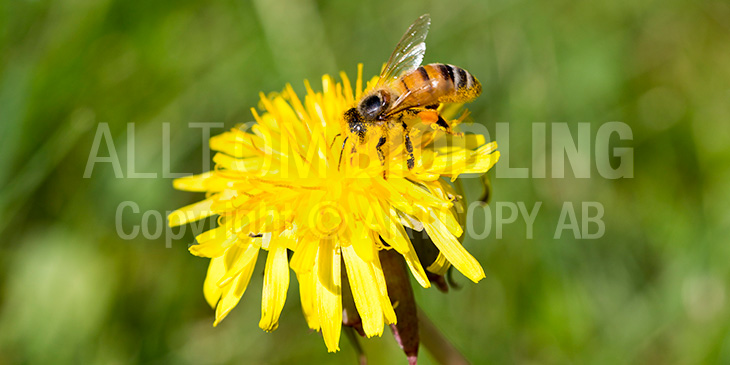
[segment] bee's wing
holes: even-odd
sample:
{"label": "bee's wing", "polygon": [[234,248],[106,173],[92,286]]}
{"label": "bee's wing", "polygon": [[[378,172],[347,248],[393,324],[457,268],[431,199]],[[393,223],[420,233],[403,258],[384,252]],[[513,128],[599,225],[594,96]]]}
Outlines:
{"label": "bee's wing", "polygon": [[430,80],[410,89],[406,92],[400,95],[395,101],[391,103],[387,110],[384,111],[384,116],[388,117],[396,114],[404,110],[412,108],[424,107],[436,104],[440,101],[432,96],[432,90],[437,87],[438,79],[430,79]]}
{"label": "bee's wing", "polygon": [[381,72],[378,84],[380,86],[387,84],[407,72],[416,69],[421,63],[425,53],[425,40],[427,36],[430,24],[430,14],[424,14],[417,19],[408,29],[399,42],[390,57],[386,65]]}

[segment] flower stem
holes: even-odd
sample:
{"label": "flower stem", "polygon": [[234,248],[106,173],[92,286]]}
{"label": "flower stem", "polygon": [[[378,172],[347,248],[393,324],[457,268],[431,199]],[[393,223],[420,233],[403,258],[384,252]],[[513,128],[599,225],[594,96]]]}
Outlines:
{"label": "flower stem", "polygon": [[397,317],[397,323],[390,326],[398,343],[403,350],[407,357],[409,364],[417,364],[417,359],[419,346],[417,308],[414,297],[413,292],[404,259],[399,253],[392,249],[390,250],[380,250],[379,255],[383,271],[387,284],[388,294],[391,300],[394,304],[394,310]]}
{"label": "flower stem", "polygon": [[343,330],[347,338],[350,342],[355,350],[359,365],[367,365],[367,357],[357,337],[355,330],[351,327],[343,326]]}
{"label": "flower stem", "polygon": [[417,309],[419,324],[419,335],[421,343],[434,358],[438,362],[442,364],[470,364],[466,359],[428,318],[419,306]]}

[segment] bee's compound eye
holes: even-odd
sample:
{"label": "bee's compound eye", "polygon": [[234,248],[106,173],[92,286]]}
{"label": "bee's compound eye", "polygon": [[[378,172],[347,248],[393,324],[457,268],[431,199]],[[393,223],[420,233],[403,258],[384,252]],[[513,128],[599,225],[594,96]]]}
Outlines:
{"label": "bee's compound eye", "polygon": [[369,96],[361,101],[359,108],[361,113],[365,119],[372,120],[378,116],[382,110],[383,104],[382,98],[379,95],[375,94]]}

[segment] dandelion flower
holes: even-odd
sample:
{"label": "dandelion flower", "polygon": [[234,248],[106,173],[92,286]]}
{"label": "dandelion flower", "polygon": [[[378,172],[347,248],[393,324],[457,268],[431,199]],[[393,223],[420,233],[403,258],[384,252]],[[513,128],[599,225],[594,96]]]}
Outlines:
{"label": "dandelion flower", "polygon": [[[267,251],[264,275],[260,327],[266,331],[276,330],[289,285],[289,268],[294,271],[299,282],[301,305],[309,327],[322,333],[328,352],[338,351],[343,318],[343,295],[351,295],[365,336],[381,336],[385,324],[396,324],[396,312],[388,291],[379,251],[389,250],[402,256],[409,270],[421,286],[430,287],[429,280],[405,229],[425,230],[439,251],[438,258],[426,270],[442,274],[450,264],[475,283],[484,277],[482,266],[459,244],[462,228],[455,217],[454,202],[457,198],[449,182],[462,174],[487,172],[499,158],[495,143],[485,143],[482,135],[452,136],[414,119],[410,134],[417,162],[412,169],[407,169],[402,135],[391,136],[385,164],[380,163],[371,137],[364,145],[343,148],[342,141],[347,131],[342,114],[354,105],[363,92],[361,64],[354,89],[344,72],[339,83],[328,75],[322,76],[322,91],[315,92],[306,81],[306,96],[301,100],[288,84],[280,94],[260,95],[262,112],[252,109],[255,122],[210,138],[210,148],[218,152],[214,157],[215,169],[200,175],[177,179],[173,182],[176,189],[206,193],[206,199],[173,212],[168,218],[171,227],[218,215],[218,227],[196,236],[197,244],[188,248],[193,255],[211,258],[203,289],[207,302],[216,309],[215,326],[239,303],[249,283],[260,251]],[[462,120],[451,120],[452,126]]]}

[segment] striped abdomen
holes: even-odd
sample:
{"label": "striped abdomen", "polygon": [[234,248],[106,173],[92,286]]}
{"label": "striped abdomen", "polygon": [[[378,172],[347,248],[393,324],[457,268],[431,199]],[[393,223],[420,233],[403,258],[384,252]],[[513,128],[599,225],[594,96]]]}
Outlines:
{"label": "striped abdomen", "polygon": [[458,103],[471,101],[481,94],[481,84],[471,73],[457,66],[436,63],[422,66],[402,76],[399,82],[393,84],[401,94],[408,93],[408,101],[403,103],[412,106],[427,106],[442,103]]}

